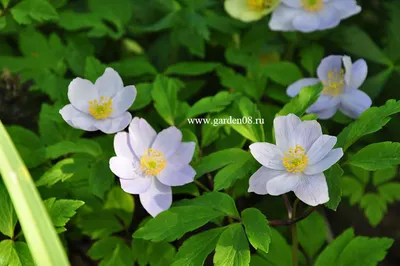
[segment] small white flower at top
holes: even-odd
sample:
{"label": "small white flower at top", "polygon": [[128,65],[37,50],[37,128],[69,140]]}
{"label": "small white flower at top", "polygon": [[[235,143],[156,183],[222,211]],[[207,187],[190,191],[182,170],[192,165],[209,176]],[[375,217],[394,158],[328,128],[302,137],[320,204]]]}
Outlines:
{"label": "small white flower at top", "polygon": [[361,12],[361,7],[357,5],[356,0],[281,0],[281,4],[275,10],[270,19],[269,26],[272,30],[279,31],[291,31],[310,32],[329,29],[333,28],[339,25],[340,21]]}
{"label": "small white flower at top", "polygon": [[196,172],[189,164],[192,159],[195,148],[195,142],[182,142],[182,134],[180,130],[173,126],[163,130],[157,134],[155,130],[143,119],[135,117],[132,121],[129,127],[129,133],[125,132],[120,132],[115,135],[114,142],[114,147],[116,155],[110,159],[110,168],[115,175],[119,177],[122,189],[126,192],[132,194],[139,194],[141,203],[148,213],[154,217],[161,212],[168,209],[172,203],[172,195],[171,186],[181,186],[193,182]]}
{"label": "small white flower at top", "polygon": [[334,116],[337,110],[352,118],[356,119],[366,110],[372,106],[372,99],[364,92],[359,89],[367,77],[368,68],[365,60],[359,59],[353,65],[350,57],[346,56],[341,56],[334,55],[326,57],[322,60],[317,70],[317,74],[318,78],[307,78],[299,80],[288,87],[287,94],[292,97],[296,96],[300,91],[304,87],[317,84],[322,81],[323,87],[323,91],[318,99],[306,112],[318,115],[319,119],[328,119]]}
{"label": "small white flower at top", "polygon": [[224,5],[226,11],[231,17],[235,18],[244,22],[249,22],[258,20],[270,13],[279,3],[279,0],[225,0]]}
{"label": "small white flower at top", "polygon": [[105,133],[110,134],[115,133],[122,130],[128,126],[132,118],[131,114],[127,110],[131,107],[136,97],[137,91],[134,85],[124,87],[122,79],[116,71],[111,68],[107,68],[102,76],[97,79],[94,84],[88,80],[80,78],[76,78],[69,83],[68,92],[68,98],[71,103],[61,109],[60,113],[64,120],[72,127],[88,131],[95,131],[100,130]]}
{"label": "small white flower at top", "polygon": [[287,116],[282,116],[274,118],[274,128],[276,141],[276,145],[268,143],[255,143],[250,145],[250,151],[254,158],[262,165],[250,178],[248,191],[263,195],[282,195],[292,190],[299,199],[310,206],[314,206],[325,203],[329,201],[328,186],[323,171],[327,170],[343,156],[343,152],[341,148],[333,149],[337,141],[336,137],[322,134],[321,127],[317,121],[301,121],[294,113]]}

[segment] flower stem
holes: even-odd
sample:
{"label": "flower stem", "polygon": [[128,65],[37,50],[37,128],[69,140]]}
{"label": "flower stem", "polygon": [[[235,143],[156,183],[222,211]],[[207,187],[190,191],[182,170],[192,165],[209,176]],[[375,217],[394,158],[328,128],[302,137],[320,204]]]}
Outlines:
{"label": "flower stem", "polygon": [[[298,266],[298,241],[297,228],[297,224],[295,223],[291,225],[292,237],[292,265],[294,266]],[[292,217],[296,217],[296,213],[298,204],[299,203],[299,199],[296,199],[293,205],[292,216]]]}
{"label": "flower stem", "polygon": [[197,180],[195,180],[194,183],[198,186],[202,188],[204,190],[208,192],[210,192],[212,191],[200,182]]}

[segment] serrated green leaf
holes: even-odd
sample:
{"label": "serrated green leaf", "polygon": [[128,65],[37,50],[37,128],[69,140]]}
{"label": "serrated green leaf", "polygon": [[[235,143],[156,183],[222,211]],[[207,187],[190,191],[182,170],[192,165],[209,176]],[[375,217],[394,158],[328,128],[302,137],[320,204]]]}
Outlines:
{"label": "serrated green leaf", "polygon": [[71,153],[86,153],[96,157],[102,154],[102,150],[99,144],[93,140],[85,139],[81,139],[76,142],[68,141],[62,141],[50,146],[46,147],[45,153],[48,160],[53,160]]}
{"label": "serrated green leaf", "polygon": [[285,86],[289,85],[298,80],[302,78],[302,75],[299,69],[294,63],[282,61],[283,62],[279,62],[266,65],[263,70],[266,75],[272,80],[277,83]]}
{"label": "serrated green leaf", "polygon": [[102,239],[98,241],[89,249],[88,254],[92,259],[97,260],[102,260],[98,266],[112,266],[116,265],[121,266],[131,266],[134,264],[132,256],[131,250],[125,243],[123,239],[113,236]]}
{"label": "serrated green leaf", "polygon": [[76,210],[81,207],[84,203],[83,201],[73,200],[62,199],[56,200],[56,198],[50,198],[43,201],[47,209],[55,227],[58,232],[66,231],[65,226],[68,221],[76,214]]}
{"label": "serrated green leaf", "polygon": [[387,206],[385,202],[379,195],[371,193],[368,193],[362,198],[360,203],[360,207],[364,209],[366,215],[371,225],[375,227],[375,226],[379,224],[383,218],[385,213],[387,212]]}
{"label": "serrated green leaf", "polygon": [[269,246],[271,242],[271,230],[268,224],[268,220],[258,209],[254,208],[246,208],[241,214],[243,224],[245,228],[246,234],[249,241],[254,248],[258,250],[258,249],[268,253],[269,249]]}
{"label": "serrated green leaf", "polygon": [[124,59],[120,61],[111,63],[110,66],[116,70],[121,76],[126,77],[136,77],[146,75],[153,75],[157,74],[157,70],[155,68],[149,61],[146,57],[140,56],[139,56],[132,58]]}
{"label": "serrated green leaf", "polygon": [[370,172],[362,168],[356,166],[350,165],[349,167],[351,171],[359,181],[360,181],[364,184],[368,184],[370,180]]}
{"label": "serrated green leaf", "polygon": [[342,191],[343,196],[346,196],[350,198],[350,204],[353,205],[356,203],[360,201],[364,193],[364,185],[360,183],[360,182],[356,179],[352,177],[344,176],[340,179],[341,183]]}
{"label": "serrated green leaf", "polygon": [[54,8],[48,1],[42,0],[25,0],[20,2],[11,9],[11,13],[16,21],[20,24],[29,24],[33,23],[33,20],[40,22],[43,22],[49,20],[58,20],[59,16]]}
{"label": "serrated green leaf", "polygon": [[188,118],[195,117],[205,113],[215,112],[219,112],[223,110],[236,98],[237,98],[237,94],[232,94],[228,92],[224,91],[218,92],[215,96],[205,97],[201,99],[192,106],[189,110],[188,114]]}
{"label": "serrated green leaf", "polygon": [[0,232],[5,235],[11,238],[13,238],[14,234],[14,229],[17,222],[17,219],[15,211],[12,203],[8,193],[4,184],[1,180],[0,182]]}
{"label": "serrated green leaf", "polygon": [[392,182],[394,183],[387,183],[379,186],[378,189],[380,196],[386,200],[387,202],[392,203],[396,200],[397,201],[399,201],[400,199],[399,188],[400,190],[400,183],[396,182],[397,183]]}
{"label": "serrated green leaf", "polygon": [[132,221],[135,204],[134,206],[134,198],[129,194],[125,192],[118,186],[114,186],[109,192],[104,203],[104,209],[112,211],[115,215],[119,217],[124,223],[127,229]]}
{"label": "serrated green leaf", "polygon": [[79,214],[77,221],[77,226],[81,229],[83,234],[90,236],[93,239],[98,239],[108,237],[114,233],[122,231],[124,228],[123,226],[111,210],[101,210],[92,212]]}
{"label": "serrated green leaf", "polygon": [[342,176],[344,172],[338,164],[336,164],[324,172],[328,186],[329,196],[329,201],[324,205],[332,210],[336,210],[341,200],[342,192],[341,183],[340,179]]}
{"label": "serrated green leaf", "polygon": [[179,63],[169,66],[165,72],[165,74],[169,75],[173,74],[180,75],[189,76],[193,76],[205,74],[214,70],[219,64],[220,63],[204,62],[179,62]]}
{"label": "serrated green leaf", "polygon": [[324,244],[326,239],[327,233],[324,220],[320,214],[314,212],[303,220],[297,223],[298,237],[300,245],[302,246],[309,257],[313,258],[322,247]]}
{"label": "serrated green leaf", "polygon": [[50,187],[60,181],[63,182],[68,179],[72,177],[76,168],[76,166],[73,158],[68,158],[62,160],[58,162],[52,167],[43,174],[36,183],[36,186],[40,187],[41,186],[46,186]]}
{"label": "serrated green leaf", "polygon": [[221,66],[217,67],[217,75],[219,76],[221,84],[225,87],[235,92],[240,92],[254,99],[258,100],[260,96],[257,86],[254,81],[243,76],[237,73],[232,69],[221,65]]}
{"label": "serrated green leaf", "polygon": [[22,242],[14,242],[11,240],[3,240],[0,244],[0,265],[15,266],[33,266],[35,265],[33,261],[28,247],[26,243]]}
{"label": "serrated green leaf", "polygon": [[392,167],[390,168],[378,170],[377,171],[373,173],[373,184],[376,186],[380,185],[394,178],[397,174],[397,167]]}
{"label": "serrated green leaf", "polygon": [[155,266],[159,266],[170,265],[173,263],[176,252],[175,248],[172,244],[165,242],[153,242],[145,240],[139,239],[132,239],[132,248],[134,260],[141,266],[148,266],[146,265]]}

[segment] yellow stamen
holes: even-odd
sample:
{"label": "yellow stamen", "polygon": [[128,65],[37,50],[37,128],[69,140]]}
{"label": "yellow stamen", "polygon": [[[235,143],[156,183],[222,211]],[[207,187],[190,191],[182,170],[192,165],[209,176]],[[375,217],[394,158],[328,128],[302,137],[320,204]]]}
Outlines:
{"label": "yellow stamen", "polygon": [[165,167],[166,165],[166,160],[162,152],[150,148],[145,151],[145,152],[143,156],[141,157],[140,162],[140,168],[145,175],[152,176],[158,175]]}
{"label": "yellow stamen", "polygon": [[101,119],[105,119],[110,116],[113,110],[112,105],[112,99],[108,97],[101,96],[99,101],[97,100],[89,101],[89,107],[88,109],[90,113],[94,118],[99,120]]}
{"label": "yellow stamen", "polygon": [[283,164],[287,171],[291,173],[296,173],[301,172],[304,170],[308,163],[308,158],[306,153],[305,152],[304,148],[299,145],[296,145],[294,149],[290,147],[289,151],[284,153],[284,157],[282,158]]}
{"label": "yellow stamen", "polygon": [[324,5],[323,0],[302,0],[301,4],[306,11],[311,12],[316,12],[320,11],[323,7]]}
{"label": "yellow stamen", "polygon": [[247,0],[250,7],[257,10],[271,8],[273,4],[273,0]]}
{"label": "yellow stamen", "polygon": [[344,78],[344,70],[342,69],[339,71],[335,70],[333,71],[329,71],[328,74],[328,78],[327,80],[322,82],[324,87],[322,94],[324,94],[332,96],[336,96],[342,93],[344,85],[345,85]]}

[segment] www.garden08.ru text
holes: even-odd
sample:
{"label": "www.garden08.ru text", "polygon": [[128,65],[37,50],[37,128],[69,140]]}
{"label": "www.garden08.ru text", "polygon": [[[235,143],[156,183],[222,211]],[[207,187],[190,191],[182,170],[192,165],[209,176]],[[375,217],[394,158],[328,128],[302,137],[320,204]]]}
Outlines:
{"label": "www.garden08.ru text", "polygon": [[254,118],[250,116],[246,116],[239,118],[235,118],[231,116],[223,118],[212,118],[214,119],[208,118],[189,118],[187,119],[189,124],[211,124],[214,126],[222,125],[243,124],[264,124],[264,118]]}

